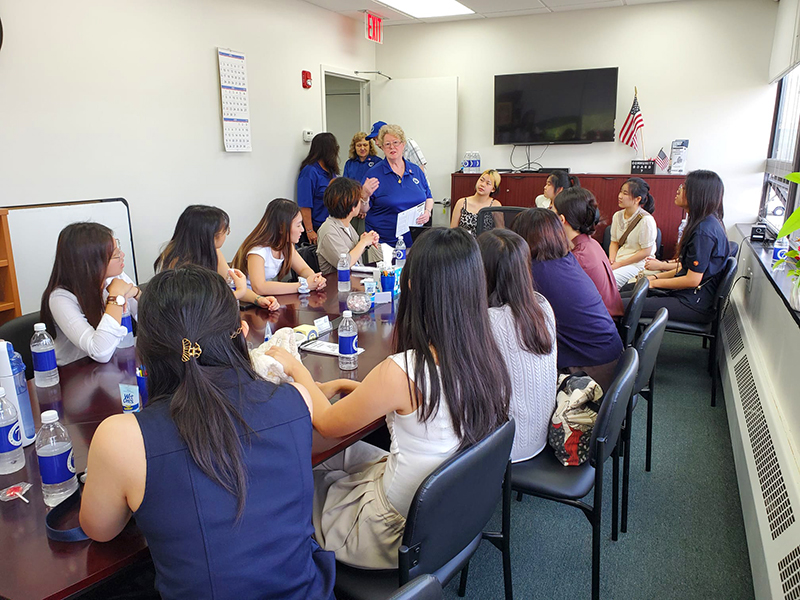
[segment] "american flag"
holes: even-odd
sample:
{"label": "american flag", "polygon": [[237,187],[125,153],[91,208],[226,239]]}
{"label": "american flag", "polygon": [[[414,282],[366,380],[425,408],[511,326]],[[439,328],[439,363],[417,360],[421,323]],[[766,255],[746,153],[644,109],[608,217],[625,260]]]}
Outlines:
{"label": "american flag", "polygon": [[635,95],[631,109],[621,130],[619,140],[623,143],[630,146],[638,151],[638,142],[636,134],[643,126],[643,119],[638,102],[637,96]]}
{"label": "american flag", "polygon": [[668,157],[664,151],[663,146],[655,159],[656,164],[663,170],[666,171],[669,164],[669,160]]}

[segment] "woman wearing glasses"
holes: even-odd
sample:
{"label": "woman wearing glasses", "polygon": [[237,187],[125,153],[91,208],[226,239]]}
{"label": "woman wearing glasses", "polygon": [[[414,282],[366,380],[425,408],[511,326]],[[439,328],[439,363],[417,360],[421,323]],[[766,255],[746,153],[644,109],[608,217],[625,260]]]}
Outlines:
{"label": "woman wearing glasses", "polygon": [[41,318],[54,339],[57,363],[59,367],[87,356],[98,362],[107,363],[127,333],[127,328],[120,324],[125,307],[134,318],[137,314],[139,289],[124,272],[124,254],[110,229],[98,223],[82,222],[70,224],[62,230],[57,241],[56,256],[48,285],[42,296]]}
{"label": "woman wearing glasses", "polygon": [[[401,126],[388,124],[381,127],[377,140],[385,156],[385,160],[367,171],[366,179],[362,188],[362,212],[366,212],[365,229],[378,233],[381,241],[394,246],[397,240],[397,222],[399,213],[423,204],[423,212],[411,225],[422,226],[430,220],[433,207],[432,194],[425,175],[419,166],[403,158],[406,138]],[[412,244],[410,233],[404,232],[404,242],[407,247]]]}

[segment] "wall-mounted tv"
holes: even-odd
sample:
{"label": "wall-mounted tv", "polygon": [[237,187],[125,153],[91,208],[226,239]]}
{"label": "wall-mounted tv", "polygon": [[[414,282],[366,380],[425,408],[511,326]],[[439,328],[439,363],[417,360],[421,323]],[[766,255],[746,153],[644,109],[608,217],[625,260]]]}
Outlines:
{"label": "wall-mounted tv", "polygon": [[618,68],[608,68],[520,74],[495,75],[494,144],[542,144],[587,143],[606,141],[614,141]]}

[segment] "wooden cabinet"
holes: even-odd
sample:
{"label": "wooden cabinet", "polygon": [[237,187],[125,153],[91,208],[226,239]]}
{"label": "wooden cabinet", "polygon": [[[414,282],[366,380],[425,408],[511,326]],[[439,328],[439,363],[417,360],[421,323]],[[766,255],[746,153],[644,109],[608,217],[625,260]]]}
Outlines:
{"label": "wooden cabinet", "polygon": [[9,230],[7,209],[0,209],[0,324],[3,324],[21,315],[21,307],[15,270]]}
{"label": "wooden cabinet", "polygon": [[[664,258],[673,258],[677,243],[677,230],[684,215],[683,210],[674,205],[674,199],[678,186],[685,180],[685,175],[645,175],[641,177],[650,185],[655,202],[654,218],[662,233],[662,242],[664,249]],[[605,229],[610,223],[614,213],[619,210],[618,196],[621,186],[632,175],[576,174],[579,178],[582,186],[592,191],[597,200],[602,220],[594,236],[601,243]],[[535,207],[535,197],[541,194],[547,178],[548,173],[502,173],[500,186],[495,196],[503,205],[514,206]],[[451,196],[453,206],[459,198],[473,194],[479,174],[453,173],[451,179]]]}

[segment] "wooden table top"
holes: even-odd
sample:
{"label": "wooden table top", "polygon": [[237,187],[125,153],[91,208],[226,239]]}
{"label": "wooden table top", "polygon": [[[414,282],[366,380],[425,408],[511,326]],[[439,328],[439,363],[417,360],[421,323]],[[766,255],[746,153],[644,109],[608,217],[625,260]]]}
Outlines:
{"label": "wooden table top", "polygon": [[[109,577],[126,566],[146,559],[150,556],[144,538],[132,521],[115,540],[104,543],[88,541],[74,543],[54,542],[46,537],[45,518],[48,509],[42,499],[41,482],[33,444],[25,449],[26,467],[16,473],[0,476],[0,489],[24,481],[33,484],[26,494],[30,504],[17,500],[0,503],[0,596],[16,600],[65,598]],[[122,412],[119,383],[135,383],[136,348],[118,349],[109,364],[99,364],[86,358],[60,368],[60,386],[38,388],[28,381],[37,428],[41,411],[55,408],[71,435],[76,466],[79,472],[85,470],[89,443],[96,428],[105,417]],[[339,378],[363,379],[367,373],[390,354],[396,302],[379,306],[371,313],[355,317],[359,327],[359,346],[366,349],[359,357],[359,368],[351,372],[339,371],[337,357],[303,353],[303,361],[318,382]],[[332,320],[340,316],[346,305],[347,293],[337,293],[336,275],[328,276],[328,289],[302,297],[295,295],[278,296],[281,309],[275,313],[253,308],[241,312],[251,328],[247,340],[256,346],[263,342],[265,329],[268,324],[273,332],[282,327],[310,324],[325,313]],[[381,426],[380,420],[351,435],[336,439],[324,439],[314,431],[312,460],[315,466]],[[63,523],[64,528],[77,525],[77,511],[70,523]],[[359,278],[353,277],[353,289],[362,289]],[[335,329],[323,339],[337,340]]]}

